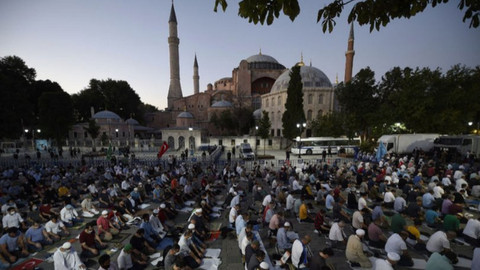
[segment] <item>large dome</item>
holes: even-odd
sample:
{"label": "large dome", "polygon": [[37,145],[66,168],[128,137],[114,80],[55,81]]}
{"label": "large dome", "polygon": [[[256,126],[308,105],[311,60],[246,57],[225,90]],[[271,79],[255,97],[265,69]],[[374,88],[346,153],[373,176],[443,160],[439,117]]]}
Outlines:
{"label": "large dome", "polygon": [[249,56],[246,60],[248,63],[261,62],[277,63],[278,65],[278,61],[274,58],[268,55],[262,54],[260,52],[260,54]]}
{"label": "large dome", "polygon": [[223,100],[219,101],[218,101],[214,103],[213,103],[211,107],[216,108],[224,108],[229,107],[227,108],[234,107],[231,105],[233,104],[228,101]]}
{"label": "large dome", "polygon": [[93,117],[95,119],[110,119],[121,120],[121,117],[115,113],[111,111],[105,110],[104,111],[100,111],[94,114]]}
{"label": "large dome", "polygon": [[[319,69],[314,67],[308,66],[301,66],[300,72],[302,79],[303,85],[303,89],[310,89],[326,87],[330,88],[332,85],[330,81],[326,75]],[[279,76],[272,87],[271,92],[278,92],[283,91],[287,91],[290,78],[290,70],[287,70]]]}
{"label": "large dome", "polygon": [[192,114],[189,112],[185,111],[181,113],[176,117],[179,118],[194,118]]}

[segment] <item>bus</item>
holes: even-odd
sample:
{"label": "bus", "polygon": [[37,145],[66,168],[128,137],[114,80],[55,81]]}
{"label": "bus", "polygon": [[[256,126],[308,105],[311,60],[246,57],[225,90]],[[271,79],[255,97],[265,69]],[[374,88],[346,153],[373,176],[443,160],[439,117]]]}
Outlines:
{"label": "bus", "polygon": [[354,153],[354,148],[360,146],[360,137],[351,139],[344,137],[337,138],[331,137],[311,137],[309,138],[304,138],[296,139],[294,144],[291,149],[291,154],[297,154],[301,152],[300,154],[305,154],[310,155],[321,154],[325,150],[327,153],[330,146],[332,154],[345,153]]}
{"label": "bus", "polygon": [[480,157],[480,136],[470,135],[452,135],[448,136],[442,136],[434,141],[434,150],[437,151],[442,152],[444,151],[451,155],[457,155],[465,156],[469,153],[475,155],[476,158]]}

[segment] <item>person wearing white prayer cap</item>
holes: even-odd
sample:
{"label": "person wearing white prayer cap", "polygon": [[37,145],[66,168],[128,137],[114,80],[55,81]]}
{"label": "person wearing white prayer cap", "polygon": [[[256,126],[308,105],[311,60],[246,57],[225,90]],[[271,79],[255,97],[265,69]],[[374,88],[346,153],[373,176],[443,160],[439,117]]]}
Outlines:
{"label": "person wearing white prayer cap", "polygon": [[372,264],[368,257],[365,254],[363,250],[363,246],[361,241],[365,234],[365,231],[362,229],[357,229],[355,235],[351,235],[348,239],[346,250],[346,252],[345,252],[347,260],[354,263],[359,263],[362,268],[372,268]]}
{"label": "person wearing white prayer cap", "polygon": [[80,269],[86,269],[85,264],[81,261],[79,256],[77,252],[73,249],[71,243],[67,241],[60,247],[56,250],[53,256],[54,264],[54,268],[57,269],[75,270]]}

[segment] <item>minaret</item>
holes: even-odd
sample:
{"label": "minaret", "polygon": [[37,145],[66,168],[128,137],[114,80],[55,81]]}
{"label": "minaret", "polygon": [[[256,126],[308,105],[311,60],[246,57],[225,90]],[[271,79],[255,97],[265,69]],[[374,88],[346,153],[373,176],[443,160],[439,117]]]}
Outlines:
{"label": "minaret", "polygon": [[193,70],[193,80],[194,90],[194,94],[198,94],[199,92],[199,80],[198,65],[196,54],[195,54]]}
{"label": "minaret", "polygon": [[173,101],[183,97],[180,83],[179,66],[179,48],[178,50],[179,43],[179,39],[177,33],[177,21],[173,3],[173,0],[171,10],[169,21],[169,34],[168,41],[169,45],[170,67],[170,83],[168,95],[168,109],[173,110]]}
{"label": "minaret", "polygon": [[353,62],[354,54],[355,54],[354,47],[354,34],[353,23],[352,21],[348,42],[348,46],[347,50],[345,54],[346,58],[345,70],[345,74],[344,83],[346,83],[350,81],[352,77]]}

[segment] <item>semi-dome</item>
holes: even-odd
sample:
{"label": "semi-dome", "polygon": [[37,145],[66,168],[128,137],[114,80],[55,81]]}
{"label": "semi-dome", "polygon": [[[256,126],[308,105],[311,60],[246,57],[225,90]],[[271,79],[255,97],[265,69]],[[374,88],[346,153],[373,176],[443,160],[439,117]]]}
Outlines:
{"label": "semi-dome", "polygon": [[253,112],[253,116],[255,120],[258,120],[262,118],[262,109],[260,109],[262,108],[258,109]]}
{"label": "semi-dome", "polygon": [[192,114],[186,111],[185,111],[181,113],[176,117],[179,118],[194,118]]}
{"label": "semi-dome", "polygon": [[[300,66],[300,72],[302,79],[303,85],[303,89],[310,89],[326,87],[329,88],[333,86],[327,76],[320,69],[310,66]],[[271,92],[278,92],[283,91],[287,91],[290,78],[290,70],[287,70],[279,76],[273,85]]]}
{"label": "semi-dome", "polygon": [[127,124],[135,126],[140,124],[138,121],[132,118],[130,118],[125,121]]}
{"label": "semi-dome", "polygon": [[278,65],[278,61],[274,58],[268,55],[262,54],[260,52],[260,54],[249,56],[246,60],[248,63],[261,62],[277,63]]}
{"label": "semi-dome", "polygon": [[222,101],[218,101],[214,103],[213,103],[211,107],[216,108],[232,107],[232,103],[228,102],[230,101],[220,100]]}
{"label": "semi-dome", "polygon": [[93,117],[95,119],[110,119],[121,120],[121,117],[115,113],[111,111],[105,110],[101,111],[100,111],[94,114]]}

